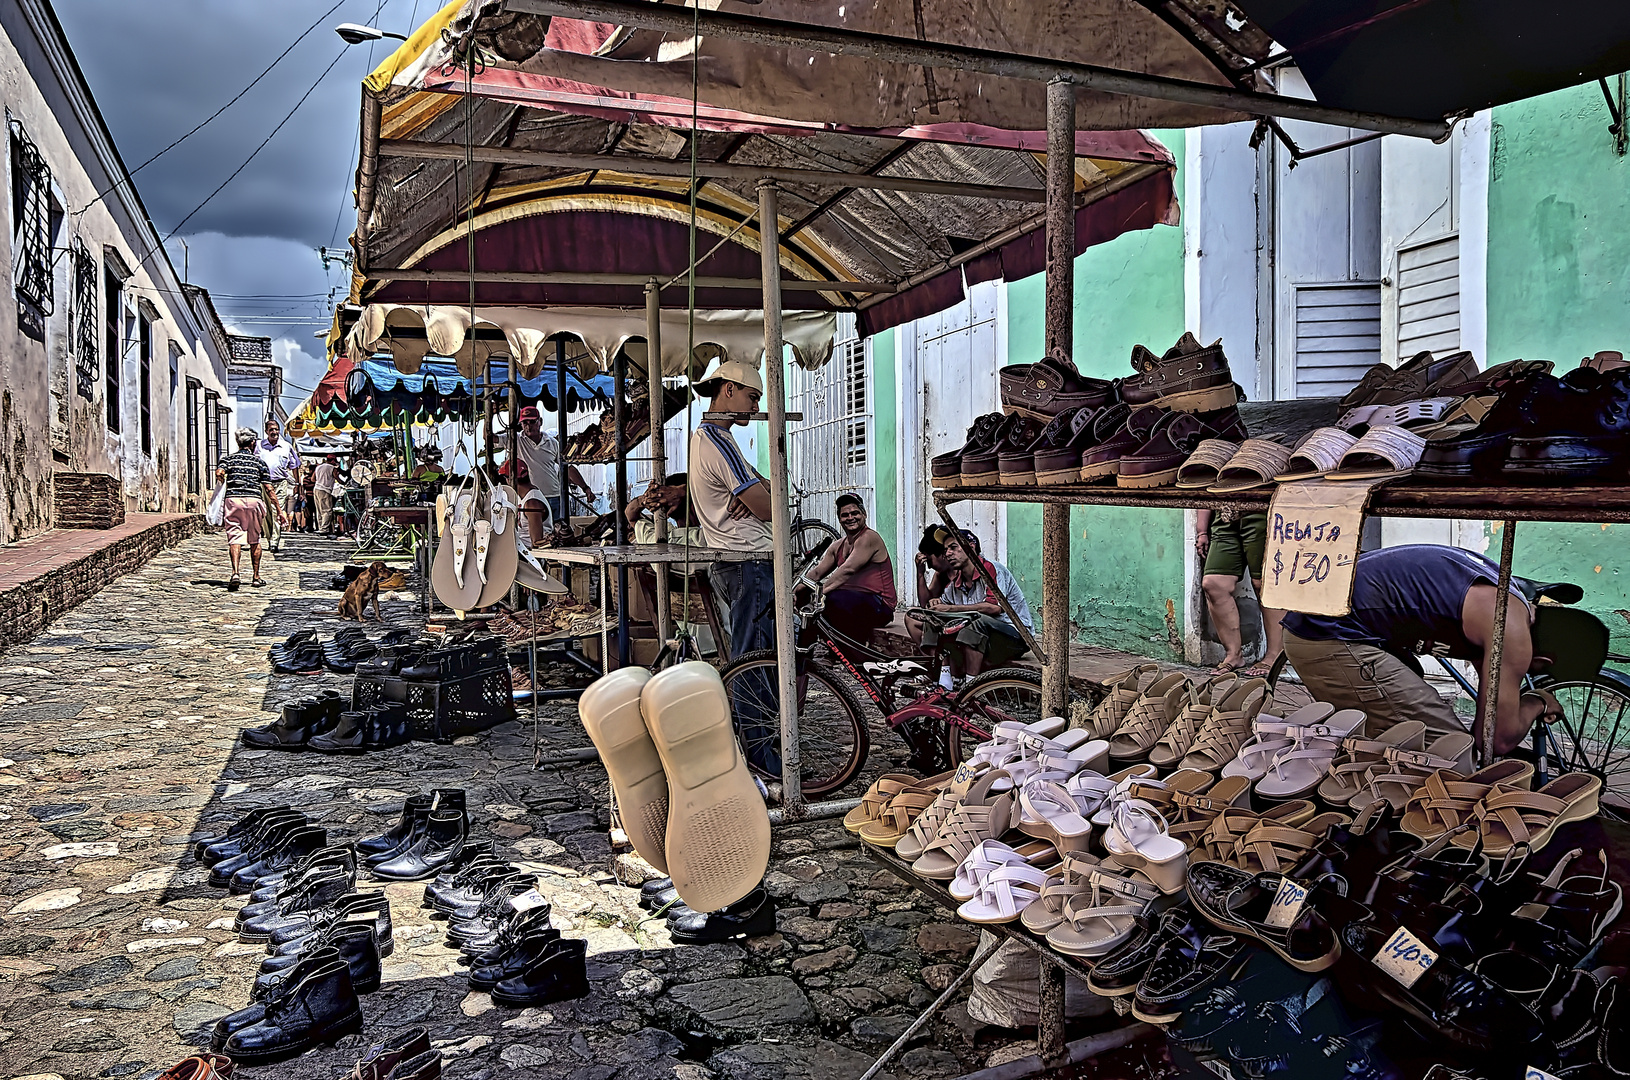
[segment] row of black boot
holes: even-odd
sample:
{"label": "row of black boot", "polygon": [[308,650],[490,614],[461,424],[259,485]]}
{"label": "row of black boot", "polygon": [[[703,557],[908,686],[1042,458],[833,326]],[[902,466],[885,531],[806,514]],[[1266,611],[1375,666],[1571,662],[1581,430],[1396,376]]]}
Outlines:
{"label": "row of black boot", "polygon": [[355,754],[403,745],[412,739],[406,706],[395,702],[361,710],[347,710],[345,698],[333,690],[284,704],[278,720],[264,727],[242,730],[243,743],[252,748],[297,751],[309,750],[332,754]]}
{"label": "row of black boot", "polygon": [[255,810],[232,826],[223,837],[199,842],[194,849],[197,860],[210,869],[209,884],[239,894],[252,892],[262,881],[283,873],[327,846],[327,830],[311,823],[303,813],[284,805]]}
{"label": "row of black boot", "polygon": [[274,672],[285,674],[309,674],[326,669],[337,674],[350,674],[356,672],[358,663],[376,655],[380,649],[399,645],[413,637],[413,631],[399,628],[389,630],[378,640],[370,639],[361,626],[347,626],[337,630],[327,643],[320,639],[316,630],[310,629],[297,632],[268,650]]}
{"label": "row of black boot", "polygon": [[585,940],[564,938],[550,922],[551,906],[537,889],[537,879],[488,852],[478,852],[449,867],[426,887],[423,905],[448,920],[448,945],[459,950],[469,965],[470,988],[489,993],[496,1004],[525,1007],[582,997],[588,994]]}
{"label": "row of black boot", "polygon": [[775,904],[761,885],[739,901],[715,912],[699,912],[687,906],[680,898],[670,878],[662,877],[641,885],[640,908],[665,917],[670,938],[677,943],[702,944],[722,942],[738,937],[753,937],[776,933]]}

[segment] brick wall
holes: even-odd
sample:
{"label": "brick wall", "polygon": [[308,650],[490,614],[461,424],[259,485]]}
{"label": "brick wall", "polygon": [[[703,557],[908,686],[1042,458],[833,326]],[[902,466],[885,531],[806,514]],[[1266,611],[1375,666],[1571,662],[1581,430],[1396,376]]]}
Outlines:
{"label": "brick wall", "polygon": [[107,474],[57,472],[54,476],[54,527],[70,529],[110,529],[125,522],[125,501],[117,478]]}
{"label": "brick wall", "polygon": [[169,520],[123,538],[88,555],[0,593],[0,649],[29,640],[60,615],[83,602],[118,577],[140,568],[158,553],[202,532],[206,527],[202,515]]}

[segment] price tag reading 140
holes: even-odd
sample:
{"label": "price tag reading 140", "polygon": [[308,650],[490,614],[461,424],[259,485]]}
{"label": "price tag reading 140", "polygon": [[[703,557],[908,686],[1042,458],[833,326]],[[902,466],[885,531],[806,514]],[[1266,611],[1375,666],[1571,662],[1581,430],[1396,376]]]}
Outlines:
{"label": "price tag reading 140", "polygon": [[1385,943],[1373,959],[1376,965],[1406,988],[1412,987],[1426,971],[1430,969],[1438,958],[1438,954],[1401,926]]}

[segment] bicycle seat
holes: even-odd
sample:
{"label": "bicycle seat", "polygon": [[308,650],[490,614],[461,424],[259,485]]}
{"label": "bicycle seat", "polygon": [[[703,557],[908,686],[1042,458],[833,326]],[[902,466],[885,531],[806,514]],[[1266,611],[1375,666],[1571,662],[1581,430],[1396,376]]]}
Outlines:
{"label": "bicycle seat", "polygon": [[1593,681],[1606,660],[1609,649],[1609,632],[1600,619],[1586,611],[1554,605],[1538,605],[1532,632],[1534,655],[1551,660],[1546,672],[1555,682]]}
{"label": "bicycle seat", "polygon": [[1510,584],[1520,592],[1532,607],[1540,598],[1549,599],[1557,603],[1566,605],[1578,603],[1584,595],[1582,587],[1576,584],[1563,582],[1551,583],[1539,582],[1513,575]]}
{"label": "bicycle seat", "polygon": [[886,662],[864,662],[862,667],[867,673],[880,676],[925,673],[929,670],[924,665],[912,660],[899,660]]}

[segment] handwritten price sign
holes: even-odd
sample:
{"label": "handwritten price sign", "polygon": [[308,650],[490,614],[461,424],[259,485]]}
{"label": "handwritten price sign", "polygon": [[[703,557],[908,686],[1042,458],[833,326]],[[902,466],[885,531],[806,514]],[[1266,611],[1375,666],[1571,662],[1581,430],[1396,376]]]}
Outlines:
{"label": "handwritten price sign", "polygon": [[1412,987],[1426,971],[1430,969],[1439,957],[1436,952],[1401,926],[1387,941],[1372,960],[1376,965],[1406,988]]}
{"label": "handwritten price sign", "polygon": [[1349,611],[1354,567],[1356,561],[1369,485],[1338,482],[1314,481],[1281,485],[1274,494],[1268,514],[1268,535],[1264,554],[1262,603],[1267,607],[1323,615],[1343,615]]}

